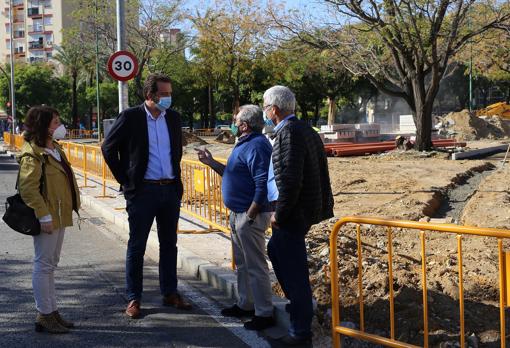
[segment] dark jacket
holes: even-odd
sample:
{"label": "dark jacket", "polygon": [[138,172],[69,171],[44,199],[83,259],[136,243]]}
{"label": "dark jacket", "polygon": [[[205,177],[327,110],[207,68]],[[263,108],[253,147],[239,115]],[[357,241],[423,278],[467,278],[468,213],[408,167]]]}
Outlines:
{"label": "dark jacket", "polygon": [[[122,191],[127,199],[135,195],[142,182],[147,169],[149,154],[149,144],[148,135],[147,114],[143,103],[141,105],[127,109],[120,113],[103,143],[101,147],[104,158],[107,164],[115,178],[121,185]],[[182,197],[183,189],[181,178],[180,162],[182,157],[182,135],[180,114],[168,108],[165,116],[171,142],[171,150],[173,171],[178,181],[178,193],[180,198]]]}
{"label": "dark jacket", "polygon": [[327,159],[325,155],[324,146],[317,132],[305,123],[295,118],[291,118],[282,128],[277,131],[272,156],[276,183],[279,193],[276,207],[275,218],[278,225],[285,225],[302,224],[306,226],[313,225],[333,216],[333,199],[330,182]]}

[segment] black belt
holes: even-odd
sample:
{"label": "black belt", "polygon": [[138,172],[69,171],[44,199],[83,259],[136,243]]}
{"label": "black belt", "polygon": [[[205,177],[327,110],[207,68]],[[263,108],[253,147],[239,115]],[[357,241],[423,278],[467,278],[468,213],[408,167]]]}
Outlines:
{"label": "black belt", "polygon": [[178,181],[175,179],[164,179],[156,180],[144,179],[143,182],[145,183],[157,185],[169,185],[174,184]]}
{"label": "black belt", "polygon": [[268,204],[264,205],[261,211],[262,212],[274,212],[276,209],[276,205],[277,201],[271,201],[273,202],[268,202]]}

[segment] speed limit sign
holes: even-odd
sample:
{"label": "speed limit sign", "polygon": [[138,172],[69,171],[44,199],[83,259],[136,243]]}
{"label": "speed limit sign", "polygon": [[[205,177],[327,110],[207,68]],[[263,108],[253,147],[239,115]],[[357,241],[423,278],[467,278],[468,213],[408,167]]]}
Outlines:
{"label": "speed limit sign", "polygon": [[119,81],[127,81],[135,77],[138,71],[138,62],[135,56],[131,53],[127,51],[118,51],[111,55],[107,63],[108,71],[112,78]]}

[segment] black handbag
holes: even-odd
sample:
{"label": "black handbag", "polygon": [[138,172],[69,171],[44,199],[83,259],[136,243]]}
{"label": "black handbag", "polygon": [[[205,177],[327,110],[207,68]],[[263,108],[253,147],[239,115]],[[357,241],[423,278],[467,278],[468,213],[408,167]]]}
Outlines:
{"label": "black handbag", "polygon": [[[6,209],[2,219],[9,227],[18,232],[27,235],[35,236],[40,234],[40,223],[35,214],[34,210],[25,204],[19,192],[14,195],[7,198],[5,204]],[[42,173],[40,181],[40,192],[43,193],[44,179],[45,173],[44,162],[42,168]],[[19,170],[16,182],[16,190],[18,189],[19,177]]]}

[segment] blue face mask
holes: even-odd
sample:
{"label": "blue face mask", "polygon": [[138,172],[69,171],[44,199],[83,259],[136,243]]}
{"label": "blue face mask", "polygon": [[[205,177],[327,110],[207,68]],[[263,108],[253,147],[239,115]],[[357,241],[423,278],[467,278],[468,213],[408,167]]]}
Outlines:
{"label": "blue face mask", "polygon": [[160,111],[164,111],[171,107],[172,101],[172,97],[170,96],[168,97],[161,97],[156,105],[156,106]]}
{"label": "blue face mask", "polygon": [[263,116],[265,125],[268,126],[273,126],[273,127],[275,126],[273,121],[268,117],[266,112],[264,110],[263,112]]}
{"label": "blue face mask", "polygon": [[239,127],[234,123],[232,123],[230,128],[232,133],[235,137],[238,137],[239,136],[238,132],[239,134]]}

